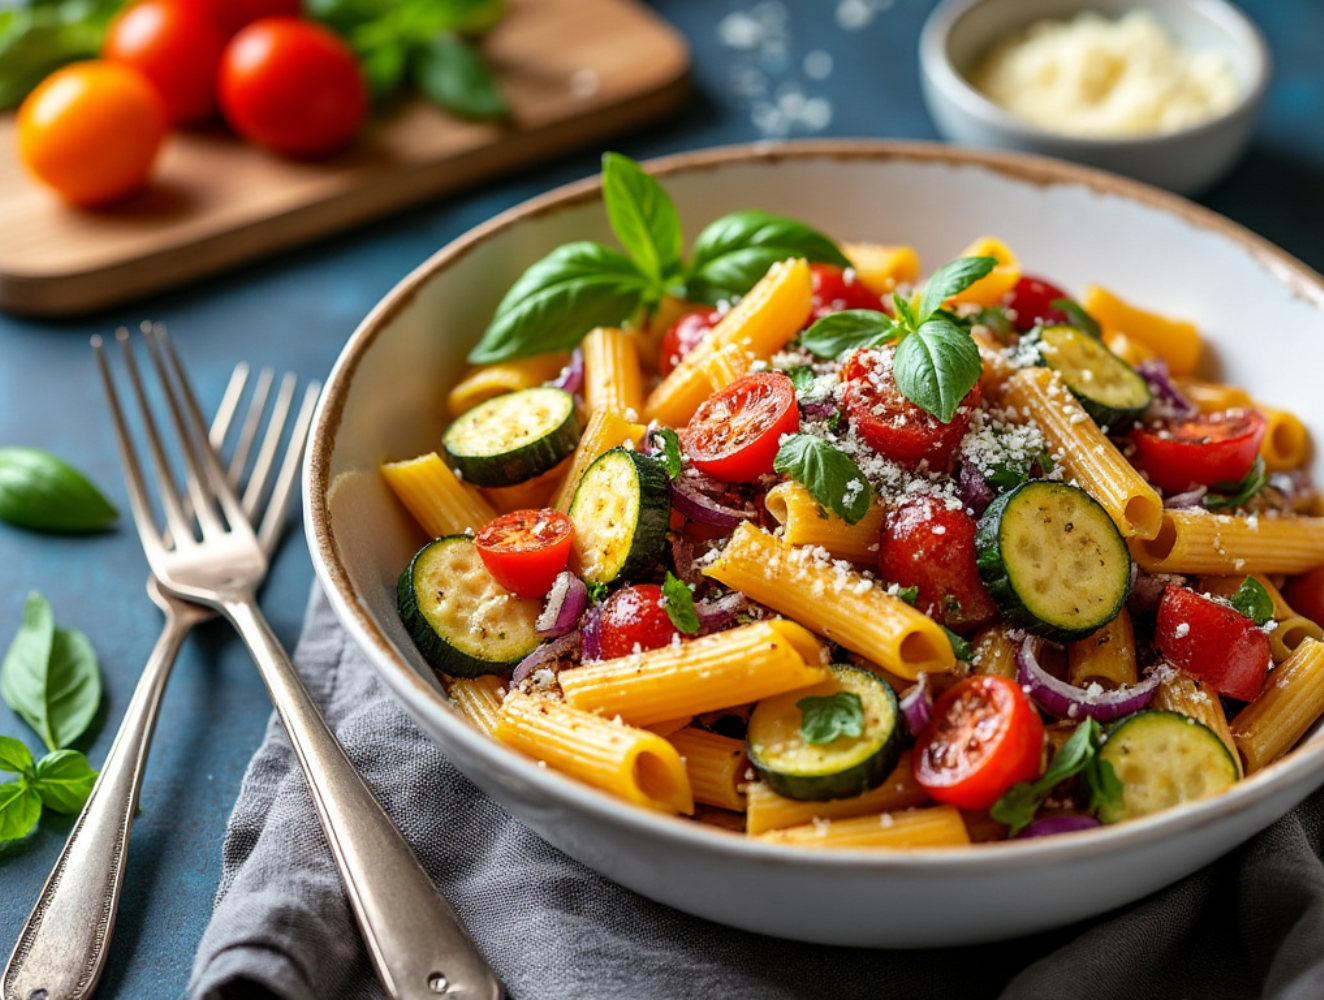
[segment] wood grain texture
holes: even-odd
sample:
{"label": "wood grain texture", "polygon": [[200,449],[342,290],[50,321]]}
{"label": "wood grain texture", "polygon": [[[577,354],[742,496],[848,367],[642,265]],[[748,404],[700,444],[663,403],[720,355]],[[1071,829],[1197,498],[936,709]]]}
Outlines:
{"label": "wood grain texture", "polygon": [[167,141],[150,188],[120,205],[96,211],[74,210],[30,179],[16,161],[12,114],[0,118],[0,309],[35,316],[68,316],[126,301],[331,233],[500,172],[598,139],[672,110],[685,96],[688,53],[681,36],[634,0],[522,0],[483,44],[515,113],[509,126],[464,122],[414,97],[373,118],[354,147],[332,159],[309,163],[281,159],[242,143],[221,130],[176,133]]}

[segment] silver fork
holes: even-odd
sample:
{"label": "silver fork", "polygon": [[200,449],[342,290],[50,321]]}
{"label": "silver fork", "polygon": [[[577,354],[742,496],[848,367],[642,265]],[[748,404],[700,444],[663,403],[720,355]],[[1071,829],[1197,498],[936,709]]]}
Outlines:
{"label": "silver fork", "polygon": [[[81,1000],[93,991],[104,968],[123,881],[125,857],[162,694],[177,654],[191,629],[216,615],[211,609],[177,599],[163,591],[154,576],[148,576],[147,593],[166,615],[162,632],[147,661],[95,785],[19,937],[0,982],[0,996],[8,1000]],[[307,434],[320,386],[314,383],[307,387],[257,533],[264,552],[269,558],[278,541],[298,473]],[[297,377],[289,372],[283,379],[243,495],[243,512],[249,520],[255,517],[273,469],[295,394]],[[259,430],[274,376],[268,368],[258,375],[229,468],[230,481],[239,485]],[[215,449],[223,446],[248,380],[249,367],[242,363],[235,368],[212,425],[210,440]]]}
{"label": "silver fork", "polygon": [[133,514],[151,568],[165,592],[215,609],[235,626],[252,654],[292,744],[374,966],[388,996],[402,1000],[431,1000],[442,994],[474,1000],[499,1000],[502,993],[496,977],[339,745],[257,605],[254,588],[267,569],[265,555],[206,437],[205,426],[176,355],[163,331],[144,333],[150,358],[158,374],[185,465],[186,490],[195,517],[186,519],[173,473],[144,392],[127,334],[121,336],[125,366],[141,411],[169,539],[159,529],[101,343],[93,341],[111,407]]}

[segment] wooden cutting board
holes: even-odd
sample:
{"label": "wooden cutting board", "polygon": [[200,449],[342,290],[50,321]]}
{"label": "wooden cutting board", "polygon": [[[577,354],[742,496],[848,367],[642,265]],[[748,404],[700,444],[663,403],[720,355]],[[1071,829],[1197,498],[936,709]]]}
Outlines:
{"label": "wooden cutting board", "polygon": [[16,160],[13,115],[0,116],[0,309],[33,316],[68,316],[117,304],[299,244],[507,170],[603,139],[612,133],[662,115],[678,106],[685,96],[689,52],[678,33],[635,0],[516,0],[509,14],[483,44],[515,113],[511,125],[474,124],[454,118],[420,99],[411,99],[369,123],[355,148],[317,164],[283,160],[242,143],[223,131],[175,133],[167,140],[151,187],[123,204],[96,211],[74,210],[31,180]]}

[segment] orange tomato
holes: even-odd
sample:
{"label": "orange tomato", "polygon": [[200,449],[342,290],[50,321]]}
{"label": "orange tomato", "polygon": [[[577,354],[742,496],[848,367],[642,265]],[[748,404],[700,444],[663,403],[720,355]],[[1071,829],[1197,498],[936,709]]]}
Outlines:
{"label": "orange tomato", "polygon": [[35,176],[77,206],[100,206],[124,198],[141,188],[147,180],[168,127],[165,107],[151,83],[135,68],[115,63],[91,60],[61,68],[42,82],[24,101],[16,118],[20,159]]}

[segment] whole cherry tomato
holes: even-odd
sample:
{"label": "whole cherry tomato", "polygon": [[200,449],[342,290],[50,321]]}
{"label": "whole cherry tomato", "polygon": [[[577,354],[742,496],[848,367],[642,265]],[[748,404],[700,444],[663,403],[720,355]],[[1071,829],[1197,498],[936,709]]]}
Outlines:
{"label": "whole cherry tomato", "polygon": [[976,522],[962,509],[949,509],[943,501],[929,497],[916,497],[889,510],[880,539],[879,550],[879,573],[883,580],[918,589],[916,607],[958,632],[964,632],[994,620],[999,611],[982,584],[976,563]]}
{"label": "whole cherry tomato", "polygon": [[156,90],[142,73],[130,66],[102,61],[89,61],[66,66],[47,77],[24,101],[16,117],[20,159],[36,177],[74,204],[84,206],[104,205],[132,194],[145,184],[168,128],[165,108]]}
{"label": "whole cherry tomato", "polygon": [[705,306],[685,313],[667,330],[661,342],[657,367],[660,375],[665,378],[684,357],[700,343],[725,315],[721,312]]}
{"label": "whole cherry tomato", "polygon": [[475,537],[475,545],[487,569],[501,586],[522,598],[542,598],[549,592],[556,578],[566,567],[572,547],[573,524],[567,515],[552,509],[516,511],[502,515],[487,524]]}
{"label": "whole cherry tomato", "polygon": [[1232,608],[1217,603],[1184,587],[1170,585],[1164,588],[1157,612],[1155,643],[1163,657],[1181,669],[1204,681],[1220,694],[1243,701],[1253,700],[1263,689],[1271,657],[1268,636],[1248,618]]}
{"label": "whole cherry tomato", "polygon": [[256,21],[238,33],[224,50],[219,75],[219,101],[227,123],[243,138],[287,156],[306,157],[329,154],[351,142],[366,115],[368,93],[354,53],[337,35],[320,25],[295,18],[275,17]]}
{"label": "whole cherry tomato", "polygon": [[1042,279],[1027,276],[1021,278],[1003,300],[1005,306],[1015,311],[1014,328],[1022,333],[1028,331],[1037,325],[1070,324],[1071,320],[1067,313],[1053,306],[1052,301],[1071,298],[1058,287]]}
{"label": "whole cherry tomato", "polygon": [[1039,772],[1046,729],[1038,712],[1016,681],[996,675],[981,675],[962,680],[946,691],[935,703],[931,725],[919,736],[912,756],[915,780],[936,800],[966,810],[988,809],[1016,782],[1034,780]]}
{"label": "whole cherry tomato", "polygon": [[849,271],[835,265],[813,263],[810,267],[812,284],[811,313],[807,326],[829,314],[842,311],[860,309],[883,311],[884,307],[881,298],[864,284],[857,276],[853,269]]}
{"label": "whole cherry tomato", "polygon": [[846,416],[866,443],[880,455],[913,468],[925,460],[931,470],[944,470],[966,431],[980,400],[981,391],[978,381],[958,406],[951,422],[946,424],[904,397],[896,385],[892,370],[890,353],[862,348],[848,358],[841,371],[841,380],[847,384],[843,400]]}
{"label": "whole cherry tomato", "polygon": [[750,482],[773,470],[773,463],[783,435],[793,433],[798,429],[800,416],[793,383],[781,372],[761,372],[742,377],[701,404],[680,436],[687,455],[696,468],[724,482]]}
{"label": "whole cherry tomato", "polygon": [[192,0],[208,12],[212,18],[223,31],[226,39],[231,38],[246,26],[260,19],[271,17],[299,17],[302,12],[302,0]]}
{"label": "whole cherry tomato", "polygon": [[1267,421],[1257,410],[1238,408],[1154,425],[1137,427],[1133,432],[1138,462],[1152,482],[1169,491],[1183,491],[1194,485],[1209,485],[1239,482],[1251,471],[1267,428]]}
{"label": "whole cherry tomato", "polygon": [[612,659],[669,645],[678,633],[663,605],[661,587],[649,583],[626,587],[612,594],[603,607],[600,636],[601,654],[604,659]]}
{"label": "whole cherry tomato", "polygon": [[216,109],[216,75],[227,37],[205,9],[194,0],[139,0],[119,14],[109,26],[102,51],[102,58],[132,66],[149,79],[162,97],[172,124],[178,125],[198,123],[212,116]]}

